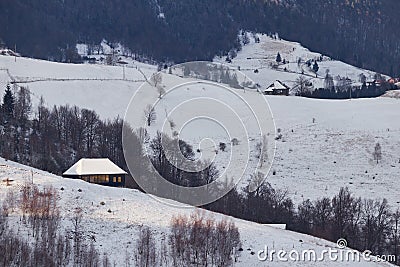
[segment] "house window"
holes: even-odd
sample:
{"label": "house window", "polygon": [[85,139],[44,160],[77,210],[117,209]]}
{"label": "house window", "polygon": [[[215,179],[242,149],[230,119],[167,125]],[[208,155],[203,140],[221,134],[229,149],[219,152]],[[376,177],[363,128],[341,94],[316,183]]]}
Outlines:
{"label": "house window", "polygon": [[90,175],[92,176],[87,176],[83,177],[84,180],[89,182],[92,183],[108,183],[109,181],[109,175]]}
{"label": "house window", "polygon": [[113,177],[113,183],[116,183],[117,181],[117,177]]}
{"label": "house window", "polygon": [[98,178],[99,176],[99,181],[103,183],[108,182],[108,175],[99,175]]}
{"label": "house window", "polygon": [[118,183],[122,183],[122,178],[120,177],[118,177]]}

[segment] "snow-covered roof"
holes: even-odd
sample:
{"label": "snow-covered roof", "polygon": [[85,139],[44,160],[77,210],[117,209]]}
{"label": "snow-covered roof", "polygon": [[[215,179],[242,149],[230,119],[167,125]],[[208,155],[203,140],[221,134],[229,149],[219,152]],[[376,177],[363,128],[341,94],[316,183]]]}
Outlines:
{"label": "snow-covered roof", "polygon": [[278,229],[285,230],[286,230],[286,224],[264,224],[264,225]]}
{"label": "snow-covered roof", "polygon": [[275,81],[275,82],[268,87],[266,91],[273,90],[281,90],[288,89],[283,83],[278,80]]}
{"label": "snow-covered roof", "polygon": [[20,54],[13,51],[14,50],[8,49],[1,49],[0,47],[0,55],[15,56],[20,57]]}
{"label": "snow-covered roof", "polygon": [[102,175],[111,174],[128,174],[120,168],[110,160],[107,158],[92,158],[90,159],[86,158],[82,158],[71,167],[67,171],[62,174],[65,175],[85,175],[104,174]]}

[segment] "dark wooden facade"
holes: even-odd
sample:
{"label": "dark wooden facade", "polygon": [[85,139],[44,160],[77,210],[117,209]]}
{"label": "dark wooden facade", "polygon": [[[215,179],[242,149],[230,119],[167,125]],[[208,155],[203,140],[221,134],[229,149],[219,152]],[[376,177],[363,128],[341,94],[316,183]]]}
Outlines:
{"label": "dark wooden facade", "polygon": [[264,93],[266,95],[278,95],[289,96],[289,90],[290,92],[289,88],[284,88],[286,89],[277,89],[269,90],[271,91],[265,90]]}
{"label": "dark wooden facade", "polygon": [[126,181],[126,174],[92,174],[90,175],[63,175],[64,178],[80,179],[85,181],[91,183],[108,186],[117,187],[125,187]]}

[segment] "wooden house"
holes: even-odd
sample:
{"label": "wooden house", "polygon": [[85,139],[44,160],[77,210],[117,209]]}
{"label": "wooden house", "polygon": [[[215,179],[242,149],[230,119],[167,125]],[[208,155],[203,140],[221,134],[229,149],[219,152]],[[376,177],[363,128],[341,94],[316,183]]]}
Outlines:
{"label": "wooden house", "polygon": [[63,177],[68,178],[77,179],[81,179],[87,182],[102,185],[117,187],[125,187],[126,177],[127,173],[107,158],[82,158],[66,171],[63,173]]}
{"label": "wooden house", "polygon": [[288,97],[290,88],[280,81],[278,80],[277,80],[269,86],[263,93],[266,95],[284,95]]}

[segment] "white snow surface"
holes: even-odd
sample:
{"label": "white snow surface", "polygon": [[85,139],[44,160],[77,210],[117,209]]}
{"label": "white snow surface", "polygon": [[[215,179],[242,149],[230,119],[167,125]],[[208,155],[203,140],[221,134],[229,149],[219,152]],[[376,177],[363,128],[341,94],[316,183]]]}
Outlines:
{"label": "white snow surface", "polygon": [[[378,199],[387,198],[393,209],[400,207],[400,101],[394,98],[384,97],[372,99],[344,100],[321,100],[279,96],[263,96],[256,92],[245,91],[253,97],[265,97],[271,108],[277,129],[281,129],[282,139],[277,142],[277,149],[272,168],[277,174],[268,174],[267,180],[276,189],[286,189],[297,204],[308,198],[313,200],[323,197],[331,197],[346,185],[356,196]],[[4,88],[9,81],[27,81],[19,85],[27,86],[31,91],[34,104],[43,96],[48,106],[68,104],[95,110],[103,118],[123,117],[129,101],[143,81],[156,71],[156,67],[131,60],[125,68],[125,80],[123,75],[124,67],[86,64],[77,65],[57,63],[26,58],[17,58],[9,56],[0,56],[0,88]],[[97,247],[103,251],[116,251],[113,256],[118,266],[122,264],[119,258],[122,244],[125,251],[132,252],[139,225],[148,225],[160,236],[168,231],[168,225],[172,216],[178,214],[189,214],[193,209],[184,210],[165,206],[149,196],[133,190],[109,188],[93,185],[80,181],[65,179],[34,169],[34,182],[42,186],[51,185],[57,188],[65,187],[60,193],[62,211],[65,216],[71,216],[74,206],[83,206],[85,213],[85,229],[96,235]],[[297,66],[297,58],[307,59],[318,58],[320,54],[311,52],[297,43],[273,39],[260,34],[260,43],[255,43],[252,39],[229,65],[236,68],[240,66],[241,70],[264,89],[277,79],[290,86],[299,77],[302,67],[314,84],[322,84],[326,68],[334,76],[348,76],[355,81],[362,72],[369,78],[375,73],[324,57],[319,64],[318,78],[303,65]],[[315,238],[235,219],[241,233],[244,251],[241,257],[239,266],[259,266],[260,262],[248,252],[247,247],[256,252],[266,245],[281,248],[313,248],[321,250],[334,244]],[[30,168],[1,160],[0,179],[11,178],[15,180],[11,188],[17,189],[26,180],[30,180]],[[195,143],[201,137],[209,135],[216,139],[221,131],[193,123],[194,130],[185,132],[187,141]],[[373,159],[372,153],[377,142],[382,146],[382,160],[377,164]],[[278,66],[278,70],[273,70],[269,65],[274,64],[277,52],[290,63]],[[314,263],[286,263],[287,266],[314,266]],[[6,187],[0,181],[0,199],[4,198]],[[286,264],[274,262],[266,266],[282,266]],[[176,98],[162,105],[175,105]],[[71,227],[67,218],[62,226]],[[191,97],[192,90],[188,90],[186,97]],[[327,261],[324,266],[336,265]],[[143,102],[149,96],[144,93]],[[220,158],[221,164],[228,159]],[[106,206],[98,205],[105,200]],[[285,66],[290,72],[282,71]],[[160,111],[161,120],[165,114]],[[233,100],[232,106],[239,104]],[[253,152],[255,143],[251,141]],[[353,262],[346,266],[356,266]],[[260,73],[253,73],[256,68]],[[358,266],[369,266],[365,263]],[[108,213],[108,208],[114,212]]]}
{"label": "white snow surface", "polygon": [[[96,241],[95,246],[102,254],[106,252],[114,266],[125,266],[125,260],[128,255],[132,266],[135,250],[135,244],[140,226],[147,225],[156,236],[157,243],[169,233],[169,225],[173,216],[182,215],[188,215],[195,211],[194,207],[183,209],[165,205],[150,196],[135,190],[105,187],[87,183],[83,181],[63,178],[38,170],[5,160],[0,158],[0,201],[4,200],[7,190],[14,190],[17,194],[23,184],[32,182],[41,188],[51,186],[57,190],[59,195],[59,207],[63,217],[60,230],[72,230],[71,218],[76,207],[82,208],[83,213],[82,230],[87,234],[86,239],[94,237]],[[241,237],[242,245],[244,250],[235,266],[314,266],[318,265],[325,266],[392,266],[386,263],[366,262],[331,262],[328,258],[322,262],[280,262],[276,260],[272,262],[260,262],[257,256],[258,250],[263,250],[267,245],[269,249],[283,249],[289,252],[293,249],[300,251],[312,249],[319,253],[329,248],[336,249],[336,244],[317,238],[243,220],[227,217],[228,220],[232,220],[238,226]],[[21,213],[17,208],[9,217],[11,227],[20,232],[22,237],[29,238],[20,220]],[[220,214],[204,211],[208,215],[218,220],[225,217]],[[13,180],[8,187],[3,181],[8,178]],[[105,205],[100,205],[100,202],[105,202]],[[255,252],[254,256],[250,252]]]}
{"label": "white snow surface", "polygon": [[[384,97],[372,99],[344,100],[321,100],[292,97],[267,96],[277,128],[281,129],[283,139],[277,142],[277,150],[272,169],[276,171],[276,175],[270,174],[267,179],[276,189],[286,189],[297,203],[309,198],[316,199],[324,196],[331,197],[338,192],[340,187],[347,186],[358,196],[372,198],[387,198],[394,209],[400,205],[399,191],[400,167],[399,159],[400,155],[400,103],[397,99]],[[16,58],[9,56],[0,56],[0,85],[3,89],[11,80],[28,81],[20,85],[27,86],[32,92],[34,105],[42,94],[48,106],[68,104],[95,110],[103,118],[123,117],[130,99],[144,80],[156,71],[156,67],[131,60],[125,70],[126,80],[123,80],[123,67],[92,64],[64,64],[26,58]],[[304,59],[319,58],[320,54],[309,51],[298,43],[275,39],[259,34],[260,43],[255,43],[252,37],[249,44],[244,47],[230,65],[234,67],[240,66],[243,72],[265,88],[277,79],[289,85],[300,75],[296,60],[300,57]],[[361,72],[370,77],[374,73],[361,69],[324,57],[320,64],[319,77],[323,77],[325,70],[329,67],[331,75],[349,76],[355,80]],[[193,131],[183,131],[186,140],[195,145],[201,137],[210,136],[218,141],[220,130],[217,125],[204,125],[192,123]],[[271,69],[270,64],[275,62],[277,52],[290,63],[286,67],[292,69],[294,73]],[[382,145],[383,159],[379,164],[374,163],[372,154],[374,147],[378,142]],[[166,98],[163,105],[169,109],[178,103],[180,98],[170,99]],[[144,103],[149,95],[157,93],[152,91],[141,96]],[[157,114],[161,122],[166,113],[161,110]],[[254,97],[264,97],[255,92],[246,91]],[[181,98],[194,96],[190,90]],[[220,156],[220,164],[230,159]],[[238,106],[238,102],[232,100],[231,106]],[[255,140],[250,142],[254,153]],[[252,71],[257,68],[261,72],[257,74]],[[250,162],[255,162],[255,158],[250,158]],[[300,65],[307,72],[306,66]]]}
{"label": "white snow surface", "polygon": [[31,90],[34,110],[42,95],[47,105],[50,109],[54,105],[63,105],[67,104],[94,110],[104,119],[112,119],[118,116],[123,116],[130,99],[133,94],[142,83],[156,71],[156,67],[131,60],[127,66],[111,66],[96,64],[74,64],[58,63],[41,60],[26,58],[16,58],[9,56],[0,56],[0,88],[5,88],[8,82],[18,81],[20,86],[24,86]]}
{"label": "white snow surface", "polygon": [[[340,61],[335,60],[319,53],[313,52],[304,47],[299,42],[292,42],[280,39],[278,35],[276,39],[263,34],[255,34],[261,40],[257,44],[251,33],[247,33],[250,43],[242,47],[242,50],[238,52],[237,57],[233,58],[231,63],[225,63],[225,57],[216,57],[214,60],[225,64],[234,68],[240,68],[240,70],[260,85],[263,91],[276,80],[280,80],[291,88],[295,87],[295,82],[298,77],[304,73],[305,77],[312,82],[315,88],[324,87],[324,79],[328,68],[330,75],[334,76],[335,82],[337,76],[346,77],[350,78],[355,84],[359,82],[359,75],[364,74],[368,80],[373,80],[375,72],[358,68]],[[309,60],[317,60],[319,67],[316,78],[315,72],[304,63]],[[281,63],[277,64],[276,59],[279,51],[282,61],[285,60],[286,64]],[[297,64],[299,59],[301,59],[301,63]],[[253,72],[258,69],[258,73]],[[318,61],[322,58],[322,61]]]}
{"label": "white snow surface", "polygon": [[[320,100],[292,97],[269,96],[267,98],[272,110],[277,128],[281,128],[283,139],[277,142],[277,150],[272,169],[276,171],[276,175],[270,174],[267,179],[275,188],[286,188],[297,203],[307,199],[314,199],[324,197],[330,197],[338,192],[341,187],[347,187],[358,196],[366,198],[377,199],[387,198],[394,209],[400,207],[400,187],[398,182],[400,178],[400,100],[391,98],[385,98],[349,100],[342,101]],[[377,165],[372,155],[376,143],[380,143],[382,147],[382,159]]]}

